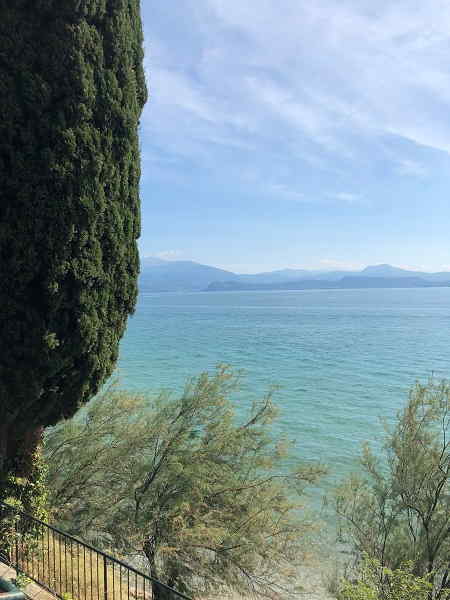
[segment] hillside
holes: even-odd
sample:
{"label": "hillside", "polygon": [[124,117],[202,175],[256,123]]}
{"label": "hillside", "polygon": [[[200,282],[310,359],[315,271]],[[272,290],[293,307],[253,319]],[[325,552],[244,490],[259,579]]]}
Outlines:
{"label": "hillside", "polygon": [[228,271],[190,261],[163,261],[153,263],[143,260],[139,282],[139,291],[150,292],[198,291],[205,289],[214,281],[226,281],[239,279],[237,275]]}
{"label": "hillside", "polygon": [[367,267],[359,272],[341,271],[318,271],[302,269],[287,269],[251,274],[240,274],[191,261],[168,261],[153,257],[147,257],[141,261],[140,290],[146,292],[208,291],[290,289],[338,289],[396,287],[427,287],[439,285],[450,285],[450,272],[432,273],[410,271],[386,264]]}

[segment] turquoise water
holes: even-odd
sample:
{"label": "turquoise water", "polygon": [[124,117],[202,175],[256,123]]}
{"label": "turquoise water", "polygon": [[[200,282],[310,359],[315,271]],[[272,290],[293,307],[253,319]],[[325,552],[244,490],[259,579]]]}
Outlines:
{"label": "turquoise water", "polygon": [[283,386],[274,396],[282,412],[276,429],[296,440],[296,452],[304,459],[319,459],[330,465],[334,474],[339,476],[353,467],[362,442],[378,436],[382,430],[379,417],[393,418],[406,399],[408,389],[417,378],[423,380],[433,375],[450,378],[450,288],[426,289],[314,290],[301,291],[141,294],[136,313],[131,319],[121,347],[119,376],[124,386],[156,391],[162,388],[180,390],[187,378],[224,362],[247,371],[240,399],[241,410],[245,410],[254,398],[274,384]]}

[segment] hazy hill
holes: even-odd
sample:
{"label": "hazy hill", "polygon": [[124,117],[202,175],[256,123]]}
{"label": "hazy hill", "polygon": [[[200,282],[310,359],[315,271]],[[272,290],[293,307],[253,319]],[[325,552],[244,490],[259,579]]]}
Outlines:
{"label": "hazy hill", "polygon": [[383,265],[369,266],[362,270],[360,274],[363,276],[370,277],[404,278],[417,277],[428,281],[439,282],[446,282],[450,281],[450,272],[429,273],[417,271],[411,271],[385,264],[381,264]]}
{"label": "hazy hill", "polygon": [[260,282],[271,283],[277,283],[286,281],[303,279],[311,277],[312,273],[313,272],[306,270],[288,269],[279,270],[270,272],[265,272],[254,274],[241,274],[238,276],[240,281],[250,283],[256,283]]}
{"label": "hazy hill", "polygon": [[419,272],[415,271],[410,271],[397,267],[392,266],[388,264],[379,264],[381,265],[369,266],[361,271],[361,275],[367,277],[405,277],[418,276],[423,275]]}
{"label": "hazy hill", "polygon": [[139,281],[139,289],[142,291],[152,291],[156,292],[169,291],[196,291],[206,289],[212,281],[226,281],[239,278],[236,274],[224,270],[190,261],[163,261],[153,263],[147,259],[143,259],[141,266],[141,273]]}
{"label": "hazy hill", "polygon": [[153,257],[145,257],[141,263],[140,290],[145,291],[184,291],[246,289],[308,289],[366,287],[428,287],[432,285],[450,285],[450,272],[426,273],[406,270],[386,264],[367,267],[360,272],[338,271],[318,271],[299,269],[288,269],[252,274],[238,274],[211,266],[205,265],[191,261],[168,261]]}

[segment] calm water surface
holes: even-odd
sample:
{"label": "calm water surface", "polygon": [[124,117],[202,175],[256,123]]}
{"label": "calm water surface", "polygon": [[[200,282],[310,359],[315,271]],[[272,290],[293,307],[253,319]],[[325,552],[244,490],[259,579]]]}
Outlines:
{"label": "calm water surface", "polygon": [[244,369],[247,374],[240,397],[240,410],[245,410],[254,398],[274,384],[281,385],[275,399],[281,410],[281,417],[276,428],[297,441],[297,455],[307,459],[320,459],[329,464],[334,474],[339,476],[353,467],[362,442],[381,434],[380,416],[392,419],[405,400],[409,386],[417,379],[425,379],[432,375],[450,378],[450,288],[427,289],[315,290],[303,291],[141,294],[136,313],[131,319],[121,347],[119,373],[122,383],[128,387],[156,391],[162,388],[180,390],[187,378],[222,362]]}

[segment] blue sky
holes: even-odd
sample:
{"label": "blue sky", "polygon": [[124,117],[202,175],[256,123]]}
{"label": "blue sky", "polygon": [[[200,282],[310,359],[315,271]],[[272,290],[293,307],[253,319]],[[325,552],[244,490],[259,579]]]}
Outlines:
{"label": "blue sky", "polygon": [[150,98],[141,122],[143,227],[140,245],[142,254],[207,263],[244,273],[288,267],[325,268],[352,268],[384,262],[431,271],[450,270],[450,8],[447,0],[422,1],[324,0],[178,0],[170,3],[142,0],[149,93]]}

